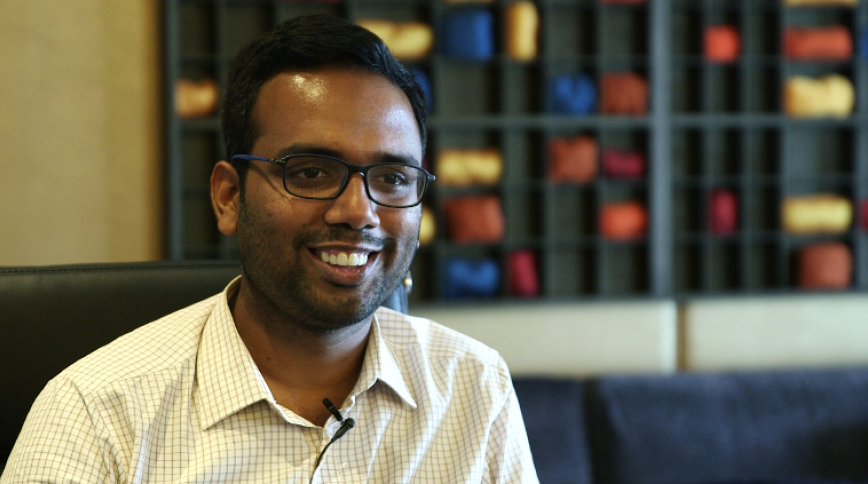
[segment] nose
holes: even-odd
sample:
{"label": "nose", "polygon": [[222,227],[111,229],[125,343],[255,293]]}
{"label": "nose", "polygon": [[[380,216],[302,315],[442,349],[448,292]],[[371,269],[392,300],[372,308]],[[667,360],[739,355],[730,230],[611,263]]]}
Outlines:
{"label": "nose", "polygon": [[324,215],[325,222],[330,225],[346,224],[356,230],[378,226],[380,221],[377,212],[378,205],[369,198],[366,190],[364,176],[358,172],[349,176],[346,186],[340,195],[334,199]]}

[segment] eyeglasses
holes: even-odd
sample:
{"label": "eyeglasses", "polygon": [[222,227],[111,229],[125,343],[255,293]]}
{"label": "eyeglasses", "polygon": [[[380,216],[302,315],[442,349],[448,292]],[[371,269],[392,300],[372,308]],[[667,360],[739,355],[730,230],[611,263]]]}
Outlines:
{"label": "eyeglasses", "polygon": [[402,164],[385,164],[355,165],[333,157],[319,154],[299,153],[275,159],[240,154],[232,156],[232,162],[241,161],[263,161],[281,165],[284,188],[290,194],[301,198],[322,200],[337,198],[344,190],[352,173],[360,173],[363,177],[368,197],[378,205],[395,208],[406,208],[418,205],[421,201],[429,183],[435,180],[435,176],[420,167]]}

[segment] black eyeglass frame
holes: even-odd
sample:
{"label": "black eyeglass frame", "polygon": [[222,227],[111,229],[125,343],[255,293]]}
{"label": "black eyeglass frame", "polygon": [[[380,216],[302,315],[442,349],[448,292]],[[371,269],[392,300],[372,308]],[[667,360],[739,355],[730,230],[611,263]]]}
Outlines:
{"label": "black eyeglass frame", "polygon": [[[343,193],[353,173],[359,173],[363,176],[366,193],[369,199],[380,206],[395,208],[408,208],[420,205],[430,183],[437,178],[425,169],[420,167],[406,164],[384,163],[365,165],[355,165],[338,158],[326,155],[314,153],[296,153],[273,159],[253,155],[239,154],[232,156],[231,161],[234,165],[236,160],[245,161],[262,161],[281,165],[283,185],[287,193],[300,198],[318,200],[328,200],[337,198]],[[290,191],[286,184],[285,168],[288,160],[298,157],[311,157],[322,158],[336,161],[347,167],[347,173],[335,195],[324,197],[316,197],[299,195]],[[418,201],[410,205],[391,205],[379,202],[371,194],[367,176],[369,170],[381,166],[404,166],[419,170],[424,173],[423,184]]]}

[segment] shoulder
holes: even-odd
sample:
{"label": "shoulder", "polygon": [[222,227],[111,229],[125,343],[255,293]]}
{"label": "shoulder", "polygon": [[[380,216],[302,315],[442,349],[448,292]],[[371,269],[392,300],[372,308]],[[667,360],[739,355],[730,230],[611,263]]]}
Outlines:
{"label": "shoulder", "polygon": [[168,371],[177,371],[179,367],[188,364],[195,364],[201,334],[205,324],[222,294],[219,294],[194,304],[156,320],[120,337],[76,362],[59,374],[55,379],[68,381],[74,385],[83,395],[116,382],[143,377],[147,375]]}
{"label": "shoulder", "polygon": [[499,386],[511,385],[509,371],[502,357],[497,351],[478,341],[457,331],[429,319],[410,316],[381,307],[377,313],[381,333],[390,350],[402,356],[405,361],[424,366],[433,372],[442,371],[452,372],[457,371],[475,374],[477,378],[490,378],[496,380]]}

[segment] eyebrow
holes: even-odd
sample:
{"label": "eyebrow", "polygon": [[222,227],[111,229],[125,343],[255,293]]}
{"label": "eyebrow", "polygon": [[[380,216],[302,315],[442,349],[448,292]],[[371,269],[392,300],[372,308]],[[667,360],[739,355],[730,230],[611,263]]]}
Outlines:
{"label": "eyebrow", "polygon": [[[344,160],[340,152],[323,146],[306,144],[294,144],[279,150],[275,158],[278,159],[286,156],[304,153],[314,154],[328,156]],[[375,163],[408,165],[420,167],[422,162],[411,155],[407,154],[383,152],[376,152],[374,155]]]}

